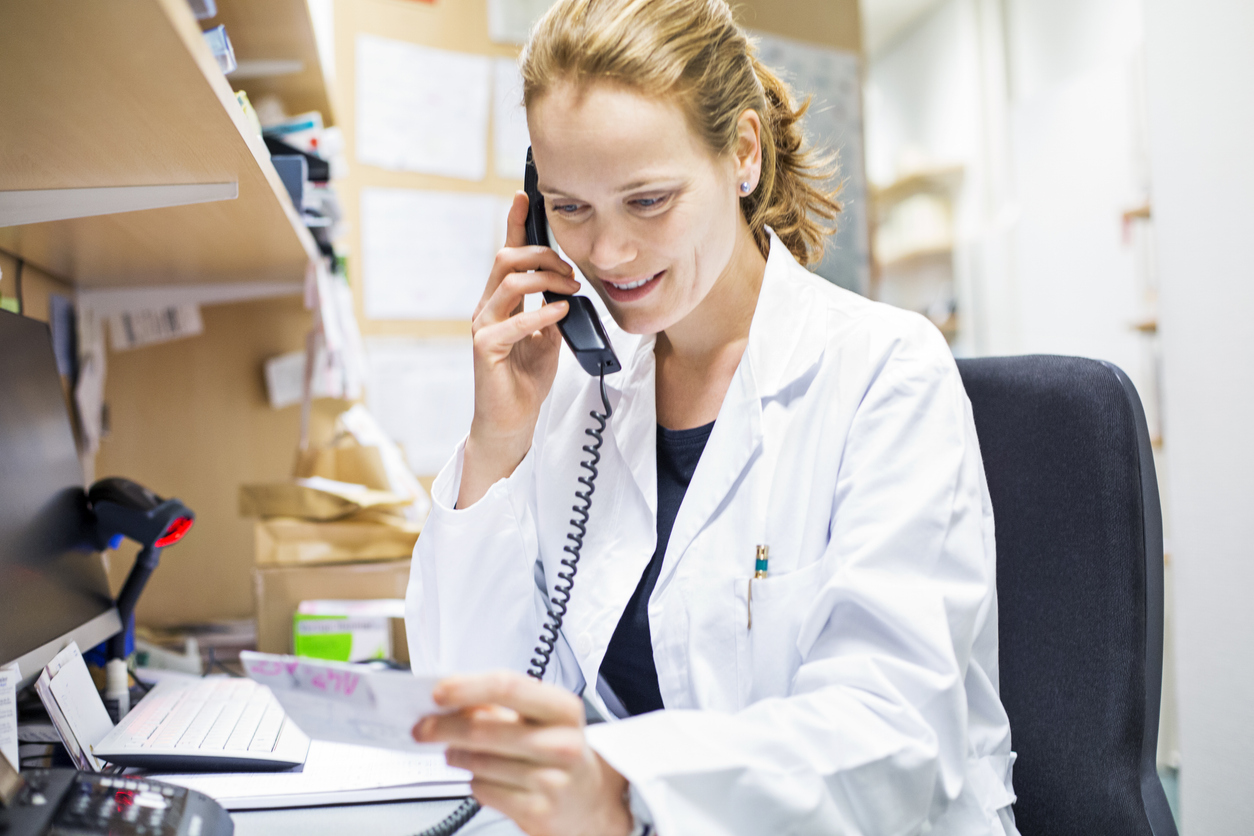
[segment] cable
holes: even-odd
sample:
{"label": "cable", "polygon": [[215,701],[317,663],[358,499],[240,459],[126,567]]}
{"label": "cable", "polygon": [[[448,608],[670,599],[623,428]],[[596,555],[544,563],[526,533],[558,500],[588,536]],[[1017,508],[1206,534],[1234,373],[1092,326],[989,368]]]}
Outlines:
{"label": "cable", "polygon": [[[567,534],[568,543],[563,548],[569,556],[560,562],[567,570],[558,574],[558,582],[554,584],[547,619],[533,651],[536,655],[530,661],[527,674],[538,681],[542,680],[552,656],[568,607],[589,519],[604,431],[613,412],[608,399],[603,369],[599,377],[600,394],[604,412],[590,411],[590,416],[598,425],[594,428],[586,428],[585,433],[594,439],[594,443],[584,445],[581,449],[591,457],[580,464],[588,473],[577,478],[586,490],[574,492],[581,504],[573,505],[571,511],[577,515],[569,520],[572,531]],[[472,797],[466,799],[444,819],[416,836],[450,836],[465,826],[482,806]]]}

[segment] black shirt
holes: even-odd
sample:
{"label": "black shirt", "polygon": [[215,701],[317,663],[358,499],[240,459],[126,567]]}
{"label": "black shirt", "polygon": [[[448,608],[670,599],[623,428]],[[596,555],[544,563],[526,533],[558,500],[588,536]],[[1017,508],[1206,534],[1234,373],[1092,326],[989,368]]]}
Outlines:
{"label": "black shirt", "polygon": [[670,430],[658,425],[657,431],[657,543],[655,551],[623,613],[609,644],[600,672],[630,714],[635,715],[663,708],[653,656],[647,608],[650,597],[658,578],[675,518],[713,427],[712,423],[700,427],[682,430]]}

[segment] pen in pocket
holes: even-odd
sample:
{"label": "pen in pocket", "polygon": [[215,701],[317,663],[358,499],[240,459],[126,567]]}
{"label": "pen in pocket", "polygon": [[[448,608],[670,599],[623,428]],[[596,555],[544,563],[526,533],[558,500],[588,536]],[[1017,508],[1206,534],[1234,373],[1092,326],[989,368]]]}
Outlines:
{"label": "pen in pocket", "polygon": [[749,581],[747,597],[747,629],[752,629],[752,583],[754,579],[767,579],[769,567],[769,545],[761,544],[756,547],[755,562],[755,567],[753,576]]}

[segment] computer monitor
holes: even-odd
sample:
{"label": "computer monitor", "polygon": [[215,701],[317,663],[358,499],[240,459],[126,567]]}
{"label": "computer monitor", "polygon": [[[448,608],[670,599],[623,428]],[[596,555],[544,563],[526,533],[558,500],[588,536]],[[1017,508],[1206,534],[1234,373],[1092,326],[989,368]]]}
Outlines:
{"label": "computer monitor", "polygon": [[102,557],[81,543],[86,516],[83,477],[47,324],[0,310],[0,664],[19,662],[22,687],[33,681],[52,657],[74,639],[84,651],[118,632],[122,628],[109,589]]}

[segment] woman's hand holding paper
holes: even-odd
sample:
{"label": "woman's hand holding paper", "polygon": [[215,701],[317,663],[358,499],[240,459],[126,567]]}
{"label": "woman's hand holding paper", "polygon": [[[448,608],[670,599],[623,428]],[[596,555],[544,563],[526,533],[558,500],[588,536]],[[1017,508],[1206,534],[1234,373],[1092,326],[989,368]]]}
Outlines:
{"label": "woman's hand holding paper", "polygon": [[480,803],[503,812],[531,836],[622,836],[631,832],[632,820],[625,801],[626,780],[589,747],[584,734],[584,710],[581,700],[563,689],[535,681],[517,672],[451,676],[435,686],[434,700],[450,713],[425,717],[413,728],[413,738],[422,743],[446,742],[448,765],[473,771],[472,792]]}

